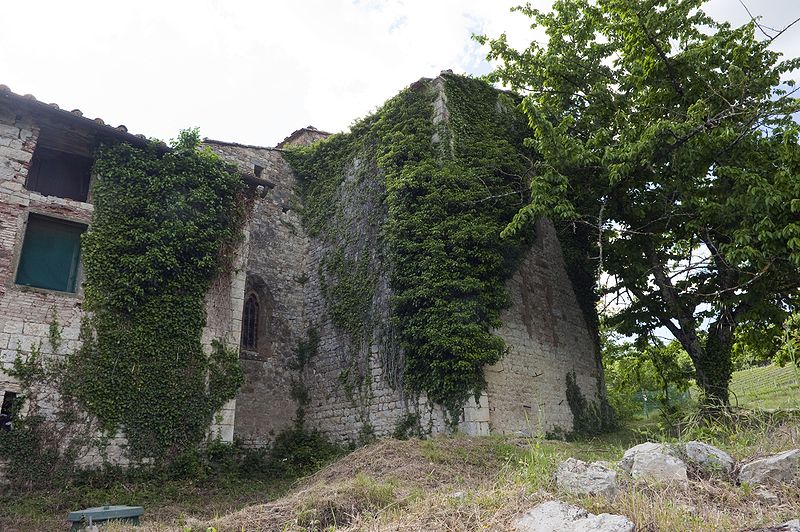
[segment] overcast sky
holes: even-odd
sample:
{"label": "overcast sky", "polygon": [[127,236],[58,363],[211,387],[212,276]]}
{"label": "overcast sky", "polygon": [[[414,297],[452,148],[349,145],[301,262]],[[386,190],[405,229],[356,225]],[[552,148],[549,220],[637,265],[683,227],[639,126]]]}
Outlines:
{"label": "overcast sky", "polygon": [[[273,1],[221,0],[139,0],[130,3],[107,0],[5,0],[0,11],[4,22],[0,37],[0,81],[19,94],[31,93],[40,100],[59,104],[64,109],[80,108],[88,118],[101,117],[110,125],[126,124],[131,132],[169,140],[183,127],[199,127],[204,137],[272,147],[297,128],[310,125],[332,132],[345,130],[354,119],[364,116],[416,79],[435,76],[444,69],[481,75],[489,70],[484,51],[469,38],[473,32],[495,36],[506,30],[512,42],[521,47],[532,38],[525,16],[508,11],[518,0],[299,0]],[[762,15],[765,25],[781,27],[800,15],[800,0],[744,0],[754,14]],[[739,0],[711,0],[706,10],[717,18],[741,23],[749,19]],[[781,38],[777,47],[788,54],[800,54],[800,23]],[[546,7],[550,0],[537,0],[534,6]]]}

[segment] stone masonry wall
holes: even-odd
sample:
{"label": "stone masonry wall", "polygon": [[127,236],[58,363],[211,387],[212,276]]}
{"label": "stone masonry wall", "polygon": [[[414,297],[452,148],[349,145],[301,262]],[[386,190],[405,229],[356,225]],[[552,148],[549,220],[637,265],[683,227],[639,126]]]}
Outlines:
{"label": "stone masonry wall", "polygon": [[[339,441],[353,441],[370,434],[381,436],[390,435],[409,414],[420,415],[422,428],[435,434],[447,431],[441,409],[428,404],[424,397],[408,397],[402,386],[403,356],[394,348],[389,320],[391,295],[388,283],[388,264],[384,264],[385,251],[377,234],[387,214],[381,199],[386,195],[375,168],[363,169],[374,163],[356,157],[345,171],[345,178],[340,186],[338,208],[334,219],[337,242],[327,242],[320,238],[312,238],[309,248],[309,281],[306,288],[306,311],[321,334],[320,349],[305,376],[311,397],[307,419],[308,425]],[[566,400],[566,374],[574,369],[578,383],[587,399],[597,401],[600,378],[594,341],[586,325],[564,265],[561,249],[552,224],[543,220],[536,227],[537,240],[507,285],[512,296],[512,306],[502,314],[503,326],[496,333],[504,338],[509,348],[507,355],[496,365],[486,368],[487,390],[477,403],[471,400],[466,406],[459,430],[468,434],[510,433],[531,434],[561,428],[567,431],[572,430],[572,415]],[[353,261],[366,252],[370,257],[370,270],[378,274],[364,341],[356,346],[347,332],[339,330],[332,322],[321,290],[320,267],[324,258],[338,247],[344,249],[344,255]],[[436,79],[429,86],[440,94],[434,101],[434,121],[446,128],[449,114],[442,79]]]}
{"label": "stone masonry wall", "polygon": [[[39,345],[43,354],[61,356],[76,351],[80,346],[79,335],[82,316],[83,292],[80,273],[76,293],[68,293],[17,285],[15,278],[28,218],[31,213],[88,225],[94,209],[90,199],[86,202],[45,195],[25,189],[26,179],[42,125],[58,119],[35,117],[0,102],[0,401],[6,392],[21,393],[19,383],[7,373],[17,355],[29,355],[33,347]],[[219,277],[206,298],[208,322],[203,332],[204,347],[210,349],[211,339],[222,339],[230,345],[238,345],[239,339],[244,272]],[[88,449],[86,456],[80,457],[79,464],[90,465],[103,459],[124,463],[123,451],[125,440],[119,433],[105,449]],[[231,441],[233,434],[233,402],[221,411],[214,431],[225,441]],[[56,390],[44,390],[38,404],[45,415],[53,415],[59,399]],[[62,341],[59,353],[51,353],[48,328],[55,317],[60,327]],[[247,248],[241,248],[233,262],[242,262]],[[91,136],[91,131],[81,131],[82,135]]]}
{"label": "stone masonry wall", "polygon": [[[307,312],[320,334],[320,347],[304,376],[310,395],[307,424],[339,442],[349,442],[391,435],[408,415],[419,416],[423,429],[437,434],[446,430],[441,408],[430,406],[424,397],[409,396],[403,388],[403,358],[395,344],[390,318],[390,295],[387,254],[379,232],[387,214],[382,199],[385,195],[384,184],[370,176],[380,175],[374,162],[356,158],[345,172],[345,178],[339,189],[339,210],[331,220],[337,240],[329,241],[319,237],[312,238],[309,250],[309,280],[305,292]],[[353,338],[352,332],[342,330],[333,323],[322,289],[322,261],[337,249],[341,249],[346,260],[352,263],[367,258],[369,265],[367,274],[374,288],[368,314],[362,317],[366,327],[360,333],[361,338]],[[356,271],[344,271],[345,276],[357,275]]]}
{"label": "stone masonry wall", "polygon": [[587,326],[564,266],[564,260],[554,228],[549,221],[543,220],[535,225],[536,239],[516,273],[507,283],[512,299],[512,305],[501,317],[503,325],[496,333],[506,340],[510,352],[496,364],[486,368],[489,421],[492,432],[529,434],[562,428],[567,431],[573,430],[572,415],[566,399],[566,374],[574,369],[577,383],[588,400],[599,401],[598,381],[600,377],[595,356],[596,345]]}
{"label": "stone masonry wall", "polygon": [[[28,355],[35,346],[40,346],[42,353],[49,356],[61,356],[80,348],[79,335],[82,313],[82,288],[73,294],[15,285],[15,275],[29,214],[38,214],[88,225],[93,209],[91,203],[45,196],[25,189],[25,183],[40,129],[31,116],[19,115],[12,109],[0,105],[0,397],[7,392],[20,394],[21,390],[17,381],[7,373],[18,354]],[[56,390],[42,390],[38,405],[44,415],[53,415],[59,399]],[[118,436],[111,439],[105,451],[105,458],[112,462],[122,462],[122,447],[124,440]],[[56,318],[59,325],[62,341],[59,353],[52,353],[49,338],[50,323]],[[78,456],[80,463],[88,464],[100,459],[96,449],[86,449],[86,456]]]}
{"label": "stone masonry wall", "polygon": [[[292,396],[292,382],[299,376],[290,367],[298,342],[307,336],[307,323],[303,308],[303,288],[307,274],[306,258],[308,243],[296,207],[300,201],[295,195],[295,178],[278,150],[210,141],[206,144],[224,158],[236,165],[241,173],[255,177],[254,168],[261,167],[259,179],[269,184],[262,185],[253,203],[246,230],[249,236],[247,259],[242,269],[241,298],[256,294],[263,317],[259,321],[259,336],[256,350],[241,350],[240,357],[245,374],[245,382],[236,399],[235,435],[249,445],[265,445],[270,443],[276,434],[291,426],[298,407]],[[240,305],[237,337],[241,329],[241,309]]]}
{"label": "stone masonry wall", "polygon": [[[238,437],[250,446],[270,445],[276,434],[293,425],[299,406],[294,396],[301,381],[309,393],[305,424],[340,442],[354,441],[367,436],[389,436],[410,415],[419,416],[422,430],[435,434],[446,431],[442,409],[404,391],[402,354],[396,348],[389,318],[391,293],[379,230],[386,216],[383,185],[378,179],[360,179],[366,166],[375,162],[354,160],[340,189],[341,211],[336,218],[340,243],[308,236],[302,226],[296,178],[279,150],[207,140],[204,144],[233,164],[254,184],[255,193],[245,229],[245,240],[235,254],[233,272],[216,280],[206,298],[207,322],[202,335],[207,349],[216,338],[231,346],[240,346],[244,300],[255,295],[260,311],[257,348],[239,351],[246,382],[237,397],[223,408],[211,429],[225,441]],[[574,369],[580,387],[588,399],[597,400],[601,378],[594,344],[566,273],[560,247],[551,223],[541,221],[536,227],[537,240],[508,284],[513,304],[502,316],[503,326],[496,332],[506,340],[510,351],[500,362],[486,369],[488,389],[478,402],[467,404],[459,429],[467,434],[531,433],[572,427],[572,416],[566,400],[565,374]],[[21,391],[6,371],[20,350],[24,355],[39,341],[47,349],[48,326],[55,313],[63,330],[62,354],[78,349],[83,290],[71,294],[18,286],[13,281],[29,212],[89,224],[93,208],[91,203],[44,196],[23,187],[40,129],[34,119],[0,107],[0,393]],[[374,288],[364,332],[358,339],[333,324],[323,293],[323,258],[340,246],[348,260],[367,255]],[[313,330],[319,333],[321,344],[301,375],[293,364],[297,347]],[[446,100],[438,98],[438,119],[447,121]],[[315,139],[297,134],[298,142]],[[377,175],[374,167],[363,175]],[[118,438],[116,455],[124,439]]]}

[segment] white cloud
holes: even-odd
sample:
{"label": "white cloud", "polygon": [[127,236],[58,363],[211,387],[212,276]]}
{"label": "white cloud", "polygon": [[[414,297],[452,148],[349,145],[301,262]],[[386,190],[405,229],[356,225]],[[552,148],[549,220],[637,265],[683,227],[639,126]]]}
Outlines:
{"label": "white cloud", "polygon": [[[13,89],[68,108],[81,108],[88,117],[100,117],[113,125],[125,123],[132,132],[163,138],[174,136],[181,127],[199,126],[203,135],[214,138],[272,146],[293,130],[309,124],[332,131],[341,130],[420,77],[436,75],[447,67],[459,72],[483,73],[488,69],[479,46],[469,38],[472,32],[495,36],[506,30],[512,43],[521,47],[532,39],[528,20],[509,10],[518,0],[251,0],[192,0],[117,2],[98,0],[16,0],[3,4],[4,29],[0,35],[0,81]],[[765,15],[764,23],[779,26],[800,10],[793,0],[770,0],[757,6]],[[747,19],[738,0],[712,0],[709,9],[717,17]],[[800,46],[800,29],[782,38],[781,45],[790,54]],[[550,0],[533,3],[546,8]]]}

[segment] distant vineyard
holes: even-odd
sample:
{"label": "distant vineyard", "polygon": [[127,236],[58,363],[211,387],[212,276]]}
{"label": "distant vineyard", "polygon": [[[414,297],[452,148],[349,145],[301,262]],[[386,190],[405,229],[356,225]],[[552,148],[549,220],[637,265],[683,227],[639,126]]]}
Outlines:
{"label": "distant vineyard", "polygon": [[756,367],[734,373],[730,384],[731,396],[731,403],[750,408],[800,408],[800,369],[792,365],[781,367],[772,365],[761,367]]}

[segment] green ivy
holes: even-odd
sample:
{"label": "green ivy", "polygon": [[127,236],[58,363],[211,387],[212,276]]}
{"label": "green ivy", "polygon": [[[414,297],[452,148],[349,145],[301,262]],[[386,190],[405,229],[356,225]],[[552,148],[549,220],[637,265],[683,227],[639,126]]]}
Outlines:
{"label": "green ivy", "polygon": [[168,152],[153,144],[143,150],[126,144],[106,145],[98,151],[95,170],[99,177],[92,190],[94,210],[91,226],[81,242],[86,281],[84,309],[90,311],[82,348],[69,358],[69,390],[88,411],[96,415],[109,434],[123,428],[132,457],[168,461],[203,440],[217,410],[235,395],[244,378],[236,351],[214,341],[210,355],[204,352],[201,335],[206,319],[203,300],[215,277],[229,269],[231,252],[240,240],[244,209],[244,191],[241,178],[210,150],[199,150],[199,134],[194,130],[183,132]]}
{"label": "green ivy", "polygon": [[591,436],[612,431],[617,428],[614,412],[609,407],[603,396],[599,402],[587,400],[580,387],[577,383],[575,371],[572,370],[566,373],[565,381],[567,402],[573,417],[573,430],[565,436],[569,439]]}
{"label": "green ivy", "polygon": [[350,259],[346,257],[343,248],[339,247],[332,252],[324,256],[320,264],[320,270],[321,290],[333,323],[342,330],[347,331],[356,346],[366,337],[366,331],[369,327],[369,315],[375,288],[375,272],[371,271],[369,257],[366,253],[362,253],[358,259]]}
{"label": "green ivy", "polygon": [[[405,360],[405,386],[416,392],[425,392],[432,401],[444,405],[455,425],[466,400],[486,389],[483,366],[497,362],[507,350],[503,340],[491,332],[501,325],[500,312],[510,304],[505,284],[527,243],[519,239],[499,239],[499,234],[524,202],[525,179],[533,155],[522,146],[528,125],[515,108],[518,101],[478,80],[446,74],[443,79],[448,115],[447,120],[438,124],[434,120],[435,81],[418,83],[396,96],[375,114],[356,123],[349,134],[336,135],[309,148],[301,148],[286,154],[302,184],[304,224],[310,234],[334,245],[325,265],[345,266],[346,255],[340,256],[349,236],[340,230],[342,217],[341,190],[347,179],[379,181],[387,214],[378,237],[387,246],[394,323]],[[349,258],[357,263],[347,268],[355,274],[348,280],[334,275],[325,275],[328,308],[337,326],[351,328],[351,320],[363,316],[363,304],[371,305],[371,292],[351,285],[358,276],[358,258]]]}

